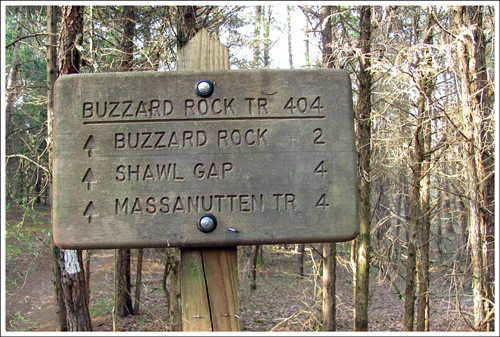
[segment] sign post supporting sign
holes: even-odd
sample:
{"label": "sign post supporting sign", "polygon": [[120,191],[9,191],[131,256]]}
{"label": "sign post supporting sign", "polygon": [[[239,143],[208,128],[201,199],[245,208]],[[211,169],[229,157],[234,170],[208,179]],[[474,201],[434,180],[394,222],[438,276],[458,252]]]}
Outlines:
{"label": "sign post supporting sign", "polygon": [[[218,248],[181,248],[181,290],[182,312],[182,331],[240,331],[237,253],[237,246]],[[229,56],[227,48],[209,36],[206,30],[202,30],[178,52],[178,70],[210,70],[229,69]]]}
{"label": "sign post supporting sign", "polygon": [[329,242],[350,240],[358,234],[358,201],[351,86],[349,75],[344,71],[329,69],[303,70],[228,70],[228,50],[202,30],[179,52],[178,72],[137,72],[102,74],[83,74],[63,76],[56,83],[53,155],[53,224],[54,242],[59,248],[90,249],[180,247],[182,251],[183,330],[239,330],[236,255],[237,245]]}

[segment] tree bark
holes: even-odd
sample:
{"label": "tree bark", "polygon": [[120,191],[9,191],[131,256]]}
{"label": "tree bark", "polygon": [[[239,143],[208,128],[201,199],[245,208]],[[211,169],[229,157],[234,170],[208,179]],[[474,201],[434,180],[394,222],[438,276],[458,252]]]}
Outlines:
{"label": "tree bark", "polygon": [[[134,314],[133,309],[131,287],[131,270],[130,266],[131,254],[131,249],[126,248],[124,249],[119,249],[118,252],[116,268],[117,281],[116,288],[116,312],[121,318]],[[133,71],[133,62],[134,44],[133,40],[135,35],[135,10],[133,6],[124,6],[123,11],[123,30],[121,42],[122,55],[119,68],[122,71]]]}
{"label": "tree bark", "polygon": [[270,30],[272,14],[272,6],[266,6],[267,8],[267,13],[265,9],[264,12],[262,25],[263,31],[263,67],[265,68],[269,68],[270,66],[270,50],[271,46],[270,39]]}
{"label": "tree bark", "polygon": [[262,6],[255,6],[255,21],[254,30],[253,53],[252,69],[256,69],[259,67],[260,59],[260,54],[261,38],[261,34],[262,28],[261,30],[262,22]]}
{"label": "tree bark", "polygon": [[[47,39],[47,63],[46,67],[47,71],[47,133],[48,161],[49,171],[52,172],[52,129],[54,110],[54,97],[53,92],[54,88],[54,84],[57,78],[57,39],[55,34],[57,33],[57,18],[55,6],[47,6],[47,30],[48,34]],[[59,251],[57,247],[53,246],[53,264],[54,286],[56,305],[56,331],[67,331],[66,316],[66,310],[64,300],[61,280],[62,280],[61,270],[58,265]],[[49,188],[49,193],[51,192]]]}
{"label": "tree bark", "polygon": [[293,69],[293,61],[292,44],[292,40],[291,21],[291,6],[287,6],[287,35],[288,49],[288,53],[289,63],[290,69]]}
{"label": "tree bark", "polygon": [[322,306],[323,320],[322,331],[336,331],[336,258],[337,252],[336,252],[336,243],[323,243],[323,274],[322,278],[323,282],[323,292],[322,290],[323,297]]}
{"label": "tree bark", "polygon": [[494,224],[492,220],[493,203],[492,190],[494,179],[492,163],[493,159],[489,148],[491,136],[486,126],[490,114],[490,110],[486,99],[488,90],[485,83],[484,66],[484,55],[481,49],[485,47],[482,29],[482,16],[481,9],[475,7],[455,6],[453,16],[456,32],[461,38],[457,40],[457,56],[460,79],[460,91],[466,139],[466,166],[468,187],[469,219],[469,241],[472,266],[473,286],[474,322],[476,329],[481,330],[492,329],[491,321],[486,319],[489,313],[494,310],[492,303],[488,301],[493,295],[488,282],[493,274],[487,270],[494,270],[494,261],[492,257]]}
{"label": "tree bark", "polygon": [[195,35],[199,29],[197,25],[197,6],[176,6],[175,22],[176,32],[177,46],[178,50],[182,49]]}
{"label": "tree bark", "polygon": [[67,321],[66,316],[66,310],[63,290],[62,285],[62,276],[61,269],[59,266],[59,262],[60,250],[55,246],[52,247],[53,259],[53,265],[54,287],[54,297],[56,301],[56,331],[68,331]]}
{"label": "tree bark", "polygon": [[[12,110],[14,105],[15,99],[15,92],[14,88],[17,81],[17,77],[19,70],[20,66],[18,53],[19,47],[19,43],[17,43],[12,46],[13,50],[12,51],[11,62],[8,76],[7,81],[6,91],[7,95],[5,111],[5,127],[6,139],[8,138],[11,131]],[[17,7],[17,21],[15,30],[20,36],[22,33],[22,29],[21,24],[24,20],[24,7]]]}
{"label": "tree bark", "polygon": [[115,306],[117,315],[122,318],[133,314],[133,308],[131,294],[131,286],[130,263],[130,249],[119,249],[117,257],[116,270],[116,301]]}
{"label": "tree bark", "polygon": [[261,246],[259,245],[254,245],[252,250],[251,261],[252,266],[251,267],[251,279],[250,290],[255,291],[257,287],[256,282],[256,274],[258,257]]}
{"label": "tree bark", "polygon": [[[429,331],[429,288],[430,284],[429,267],[429,254],[430,224],[431,220],[430,213],[430,180],[431,160],[430,155],[423,155],[430,152],[431,146],[431,107],[433,86],[432,56],[428,50],[424,50],[424,58],[421,63],[421,69],[422,73],[419,80],[419,90],[420,94],[418,104],[418,114],[417,118],[421,120],[420,124],[417,120],[417,125],[421,125],[421,134],[420,138],[422,141],[421,148],[422,154],[421,179],[421,194],[420,199],[421,226],[418,231],[419,237],[419,248],[417,252],[418,294],[417,305],[418,303],[417,328],[418,331]],[[430,6],[426,18],[425,34],[423,42],[425,46],[433,44],[433,21]]]}
{"label": "tree bark", "polygon": [[359,92],[358,101],[356,106],[357,128],[356,138],[358,158],[359,186],[360,227],[359,242],[357,249],[356,260],[355,295],[354,303],[355,307],[354,328],[355,331],[368,331],[368,325],[369,275],[371,240],[370,227],[371,227],[370,182],[371,140],[371,96],[372,76],[370,68],[371,66],[371,6],[362,6],[360,12],[360,35],[359,46],[361,50],[361,55],[359,59],[359,64],[360,68],[358,76],[359,80]]}
{"label": "tree bark", "polygon": [[[135,290],[135,297],[134,306],[133,310],[135,315],[139,315],[140,311],[140,299],[141,295],[142,277],[143,254],[143,248],[139,248],[141,249],[137,249],[137,260]],[[161,283],[164,284],[164,282]]]}
{"label": "tree bark", "polygon": [[[61,277],[61,285],[66,314],[67,331],[92,331],[92,325],[89,310],[89,298],[86,285],[81,250],[63,250],[55,249],[56,257],[56,267],[61,269],[54,274],[60,273]],[[58,50],[58,71],[61,76],[80,72],[80,53],[76,46],[82,41],[83,27],[83,6],[62,6],[62,19]]]}
{"label": "tree bark", "polygon": [[[336,243],[332,242],[323,243],[323,271],[322,280],[323,284],[322,293],[322,308],[323,320],[322,331],[336,331],[336,273]],[[332,6],[322,6],[320,12],[321,39],[322,45],[322,68],[333,68],[334,64],[332,57],[332,27],[331,22]]]}
{"label": "tree bark", "polygon": [[304,276],[304,258],[305,248],[305,244],[298,244],[297,249],[297,253],[298,253],[297,257],[298,271],[299,276],[302,277]]}

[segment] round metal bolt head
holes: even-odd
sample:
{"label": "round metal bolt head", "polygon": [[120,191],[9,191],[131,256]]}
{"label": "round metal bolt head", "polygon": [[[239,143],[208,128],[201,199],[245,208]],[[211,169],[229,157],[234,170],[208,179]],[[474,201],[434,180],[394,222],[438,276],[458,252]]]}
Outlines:
{"label": "round metal bolt head", "polygon": [[207,213],[201,215],[198,220],[198,229],[204,233],[208,233],[212,231],[216,228],[217,223],[216,218],[211,214]]}
{"label": "round metal bolt head", "polygon": [[207,80],[200,80],[196,85],[196,94],[202,97],[209,97],[213,93],[214,87],[213,83],[211,81]]}

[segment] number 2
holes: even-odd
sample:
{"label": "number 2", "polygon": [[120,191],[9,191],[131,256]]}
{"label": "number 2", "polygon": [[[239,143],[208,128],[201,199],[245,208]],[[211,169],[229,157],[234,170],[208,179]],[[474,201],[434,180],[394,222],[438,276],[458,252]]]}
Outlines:
{"label": "number 2", "polygon": [[314,140],[313,144],[318,145],[324,145],[325,143],[321,138],[323,134],[323,133],[321,128],[318,128],[314,129],[313,133],[317,135],[315,139]]}

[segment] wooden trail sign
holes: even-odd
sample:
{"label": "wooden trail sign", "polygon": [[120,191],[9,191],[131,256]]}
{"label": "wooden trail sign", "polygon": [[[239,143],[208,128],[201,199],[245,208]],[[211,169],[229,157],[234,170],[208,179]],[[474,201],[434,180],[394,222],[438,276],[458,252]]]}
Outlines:
{"label": "wooden trail sign", "polygon": [[[54,134],[53,226],[55,244],[63,248],[177,247],[227,246],[255,244],[325,242],[350,240],[358,233],[355,158],[351,86],[347,72],[320,68],[316,70],[237,70],[81,74],[61,77],[56,83]],[[196,223],[203,213],[210,213],[216,218],[217,226],[210,234],[200,231]],[[213,83],[213,93],[205,98],[194,90],[199,80]]]}

